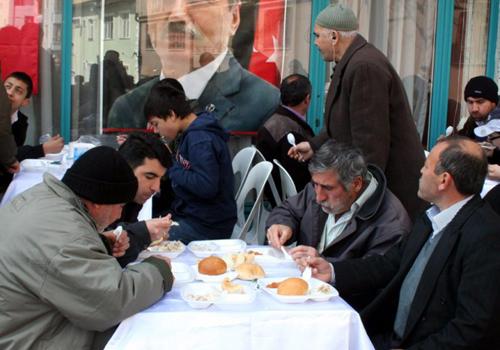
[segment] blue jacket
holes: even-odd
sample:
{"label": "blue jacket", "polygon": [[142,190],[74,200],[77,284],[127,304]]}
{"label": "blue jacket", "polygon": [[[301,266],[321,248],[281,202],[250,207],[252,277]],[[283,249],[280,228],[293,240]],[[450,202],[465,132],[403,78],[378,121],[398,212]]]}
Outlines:
{"label": "blue jacket", "polygon": [[190,221],[191,225],[209,238],[229,238],[237,219],[236,212],[236,205],[234,197],[234,179],[231,162],[231,158],[227,144],[229,135],[219,124],[212,114],[204,112],[200,114],[182,134],[177,152],[174,159],[174,165],[169,169],[168,173],[175,196],[172,206],[174,216],[181,217]]}

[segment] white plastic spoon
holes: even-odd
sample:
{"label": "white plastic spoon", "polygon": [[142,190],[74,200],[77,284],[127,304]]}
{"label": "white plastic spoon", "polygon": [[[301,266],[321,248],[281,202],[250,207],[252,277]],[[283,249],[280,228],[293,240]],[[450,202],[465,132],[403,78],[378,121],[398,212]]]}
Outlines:
{"label": "white plastic spoon", "polygon": [[285,259],[290,260],[294,261],[293,260],[293,259],[289,254],[284,247],[285,246],[281,246],[281,251],[283,252]]}
{"label": "white plastic spoon", "polygon": [[287,136],[287,140],[289,144],[295,147],[296,146],[295,139],[294,135],[292,133],[288,133]]}
{"label": "white plastic spoon", "polygon": [[311,279],[312,275],[312,270],[310,266],[308,265],[304,270],[302,273],[302,279],[309,281]]}
{"label": "white plastic spoon", "polygon": [[445,134],[446,137],[450,136],[453,133],[454,129],[452,126],[448,126],[446,129]]}
{"label": "white plastic spoon", "polygon": [[115,240],[116,242],[120,240],[119,239],[123,231],[123,227],[121,225],[117,227],[113,230],[113,232],[115,236]]}

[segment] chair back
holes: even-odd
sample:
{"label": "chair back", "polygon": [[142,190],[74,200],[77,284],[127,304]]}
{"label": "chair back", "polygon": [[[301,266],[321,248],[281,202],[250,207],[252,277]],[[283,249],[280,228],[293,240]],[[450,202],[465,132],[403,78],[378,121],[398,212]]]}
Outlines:
{"label": "chair back", "polygon": [[[233,230],[232,237],[244,240],[248,243],[260,244],[264,243],[265,233],[260,230],[260,220],[263,208],[262,203],[264,187],[270,176],[273,168],[273,164],[267,161],[263,161],[258,163],[250,170],[236,199],[237,211],[237,222]],[[249,196],[252,202],[248,215],[245,215],[245,205]]]}
{"label": "chair back", "polygon": [[278,167],[280,176],[281,186],[281,197],[282,201],[286,200],[289,197],[293,196],[297,194],[297,190],[294,182],[293,179],[288,172],[277,159],[272,160],[277,167]]}
{"label": "chair back", "polygon": [[235,186],[234,191],[236,199],[242,187],[246,177],[250,169],[257,150],[254,146],[250,146],[242,149],[235,155],[232,161],[232,167],[234,176]]}

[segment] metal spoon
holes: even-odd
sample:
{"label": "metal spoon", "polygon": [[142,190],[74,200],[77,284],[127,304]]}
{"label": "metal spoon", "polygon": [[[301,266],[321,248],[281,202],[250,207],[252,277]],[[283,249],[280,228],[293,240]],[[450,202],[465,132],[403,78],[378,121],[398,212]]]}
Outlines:
{"label": "metal spoon", "polygon": [[296,143],[294,135],[292,133],[288,133],[287,136],[287,140],[289,144],[295,147],[296,145]]}

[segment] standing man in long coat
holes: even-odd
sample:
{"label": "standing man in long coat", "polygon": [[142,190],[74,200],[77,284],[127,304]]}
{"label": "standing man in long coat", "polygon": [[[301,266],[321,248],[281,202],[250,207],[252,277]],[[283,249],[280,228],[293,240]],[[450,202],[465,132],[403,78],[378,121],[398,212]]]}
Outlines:
{"label": "standing man in long coat", "polygon": [[367,161],[380,167],[385,173],[389,189],[399,198],[412,219],[426,204],[417,197],[419,173],[425,159],[423,148],[412,117],[408,100],[401,79],[385,55],[363,38],[358,32],[358,21],[352,10],[345,5],[329,5],[317,17],[314,30],[315,43],[325,61],[336,63],[326,100],[323,132],[309,142],[304,142],[291,149],[289,153],[294,158],[305,161],[329,138],[359,147],[362,151]]}

